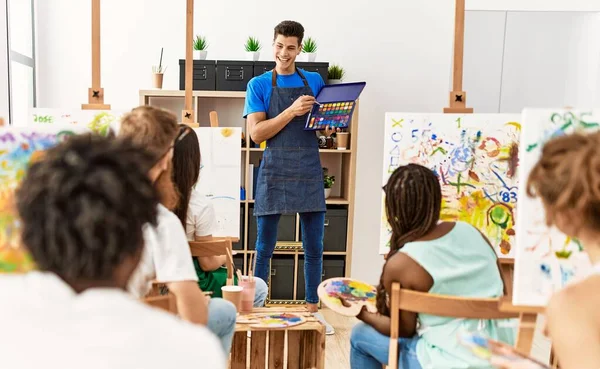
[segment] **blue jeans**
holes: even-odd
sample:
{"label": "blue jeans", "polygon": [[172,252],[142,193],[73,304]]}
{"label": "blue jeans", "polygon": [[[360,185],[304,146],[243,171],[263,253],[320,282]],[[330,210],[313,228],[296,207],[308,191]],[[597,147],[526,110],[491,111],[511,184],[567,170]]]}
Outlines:
{"label": "blue jeans", "polygon": [[207,325],[210,331],[216,335],[220,341],[226,357],[228,357],[230,353],[234,334],[235,333],[236,319],[237,312],[235,306],[229,301],[219,298],[212,298],[209,300],[208,311],[208,323]]}
{"label": "blue jeans", "polygon": [[[315,304],[319,302],[317,291],[318,286],[321,282],[323,263],[323,244],[325,212],[311,212],[307,213],[300,213],[300,216],[305,263],[304,264],[306,303]],[[270,262],[277,240],[277,232],[280,214],[257,216],[256,268],[255,269],[255,276],[260,278],[265,281],[269,281],[270,271]]]}
{"label": "blue jeans", "polygon": [[265,303],[268,293],[268,287],[265,281],[259,278],[255,278],[255,296],[253,306],[256,307],[262,307],[266,304]]}
{"label": "blue jeans", "polygon": [[[390,338],[380,333],[366,323],[360,322],[353,327],[351,335],[351,344],[350,361],[352,369],[381,369],[383,364],[388,364]],[[412,338],[400,338],[398,342],[399,346],[399,361],[398,365],[399,369],[421,369],[416,352],[416,346],[419,338],[416,336]]]}

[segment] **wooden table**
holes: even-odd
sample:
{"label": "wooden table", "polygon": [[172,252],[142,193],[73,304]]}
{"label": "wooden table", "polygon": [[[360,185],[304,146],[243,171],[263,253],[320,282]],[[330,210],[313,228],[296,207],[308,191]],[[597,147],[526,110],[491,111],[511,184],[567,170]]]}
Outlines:
{"label": "wooden table", "polygon": [[[252,369],[274,368],[303,369],[311,368],[324,369],[325,361],[325,326],[308,312],[305,307],[280,307],[276,308],[255,308],[252,313],[294,313],[306,317],[307,322],[287,329],[275,330],[266,330],[259,328],[253,328],[248,324],[237,324],[233,341],[230,363],[230,369],[246,369],[247,365]],[[247,332],[251,332],[249,338]]]}

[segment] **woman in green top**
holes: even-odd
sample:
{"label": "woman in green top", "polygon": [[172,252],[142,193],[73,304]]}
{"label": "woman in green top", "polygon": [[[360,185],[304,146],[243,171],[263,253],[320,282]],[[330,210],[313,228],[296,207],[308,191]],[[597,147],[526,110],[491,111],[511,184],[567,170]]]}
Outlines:
{"label": "woman in green top", "polygon": [[[173,212],[177,215],[184,227],[189,241],[201,241],[211,239],[217,225],[215,213],[212,203],[194,189],[199,177],[201,164],[201,158],[198,139],[196,133],[186,125],[180,125],[180,129],[185,129],[189,131],[174,148],[173,159],[173,177],[174,183],[180,195],[179,203]],[[199,279],[198,284],[202,291],[212,291],[212,297],[222,297],[221,287],[226,285],[227,275],[227,270],[225,266],[226,255],[194,258],[193,262]],[[255,292],[254,307],[260,307],[264,305],[268,292],[268,288],[265,282],[259,278],[255,278],[256,283]],[[237,285],[237,276],[233,276]]]}
{"label": "woman in green top", "polygon": [[[442,195],[438,178],[430,169],[416,164],[410,164],[396,169],[384,188],[386,213],[392,229],[390,249],[378,288],[377,304],[378,314],[372,314],[365,309],[357,316],[361,321],[353,329],[351,339],[351,365],[353,369],[381,368],[382,364],[388,364],[390,322],[386,291],[390,291],[392,282],[398,282],[406,289],[437,294],[480,298],[501,296],[504,292],[504,285],[496,254],[486,238],[475,227],[463,222],[440,222]],[[488,320],[456,319],[402,311],[400,315],[400,350],[399,367],[403,369],[426,368],[491,368],[489,363],[474,356],[456,340],[459,329],[478,330],[493,338],[513,345],[515,332],[510,323]]]}

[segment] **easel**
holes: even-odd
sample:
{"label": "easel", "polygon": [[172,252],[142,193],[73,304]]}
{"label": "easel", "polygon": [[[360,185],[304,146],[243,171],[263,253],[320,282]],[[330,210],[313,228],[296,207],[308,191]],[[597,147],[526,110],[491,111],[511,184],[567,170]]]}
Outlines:
{"label": "easel", "polygon": [[100,37],[100,0],[91,0],[92,10],[92,87],[88,89],[88,104],[82,104],[82,109],[87,110],[110,110],[111,106],[108,104],[104,104],[104,90],[101,86],[101,61],[100,52],[101,48]]}
{"label": "easel", "polygon": [[465,0],[456,0],[455,19],[455,31],[453,57],[453,91],[450,92],[449,102],[450,106],[443,109],[443,113],[473,113],[473,108],[466,108],[466,92],[462,90],[463,70],[464,38],[465,3]]}
{"label": "easel", "polygon": [[187,0],[186,15],[186,46],[185,69],[185,99],[184,108],[182,111],[182,123],[192,127],[199,127],[199,124],[197,123],[193,107],[192,97],[193,91],[193,52],[192,48],[193,44],[193,24],[194,4],[194,0]]}

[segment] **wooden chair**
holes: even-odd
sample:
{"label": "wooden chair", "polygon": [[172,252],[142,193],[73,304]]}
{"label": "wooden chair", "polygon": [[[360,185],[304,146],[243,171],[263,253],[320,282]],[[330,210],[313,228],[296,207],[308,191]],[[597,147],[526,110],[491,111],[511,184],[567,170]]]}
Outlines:
{"label": "wooden chair", "polygon": [[191,241],[189,242],[191,253],[193,257],[205,257],[226,255],[227,279],[226,285],[233,285],[234,279],[233,280],[234,268],[232,254],[232,240],[228,238],[214,238],[214,239],[203,241]]}
{"label": "wooden chair", "polygon": [[399,346],[398,343],[399,334],[400,310],[446,317],[474,319],[496,319],[519,318],[519,313],[501,312],[499,309],[501,298],[467,298],[451,296],[445,296],[419,292],[402,289],[399,283],[393,283],[390,298],[391,325],[390,330],[390,340],[388,364],[389,369],[398,369]]}
{"label": "wooden chair", "polygon": [[174,295],[170,294],[158,296],[147,297],[143,299],[144,303],[145,303],[155,308],[158,308],[169,312],[177,315],[177,308],[176,301]]}

